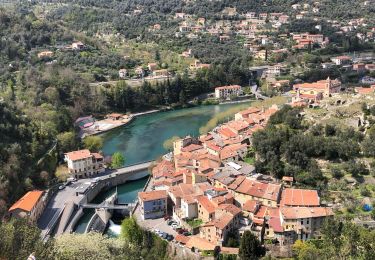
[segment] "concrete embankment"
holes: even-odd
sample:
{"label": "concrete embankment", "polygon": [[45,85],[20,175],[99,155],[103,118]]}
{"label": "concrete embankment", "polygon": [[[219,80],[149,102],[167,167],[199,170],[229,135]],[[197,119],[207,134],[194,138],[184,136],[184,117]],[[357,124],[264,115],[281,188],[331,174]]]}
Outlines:
{"label": "concrete embankment", "polygon": [[[52,201],[50,207],[58,210],[56,211],[52,220],[48,219],[48,225],[43,230],[43,237],[48,237],[54,229],[58,235],[66,232],[71,233],[78,222],[80,218],[84,214],[80,205],[83,205],[89,203],[101,192],[130,181],[134,181],[149,176],[148,168],[152,165],[153,161],[147,162],[118,169],[107,175],[100,177],[99,182],[93,182],[89,179],[85,180],[80,180],[77,187],[68,187],[64,190],[58,191],[59,200],[63,199],[66,200],[64,204],[60,203],[59,204],[55,203],[58,200]],[[83,189],[84,185],[88,185],[86,189]],[[70,194],[71,195],[66,194],[68,189]],[[65,211],[66,205],[69,205],[66,210]],[[57,208],[53,205],[57,204]]]}

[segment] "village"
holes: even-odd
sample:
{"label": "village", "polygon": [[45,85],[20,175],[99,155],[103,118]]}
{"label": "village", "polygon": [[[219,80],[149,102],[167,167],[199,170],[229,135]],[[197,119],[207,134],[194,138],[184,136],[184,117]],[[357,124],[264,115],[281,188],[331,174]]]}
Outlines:
{"label": "village", "polygon": [[[26,219],[40,229],[43,242],[63,234],[96,232],[107,235],[111,225],[119,229],[121,222],[113,223],[113,216],[124,219],[134,218],[140,227],[177,249],[179,256],[213,257],[218,254],[240,256],[240,239],[250,231],[271,257],[292,257],[295,244],[320,240],[325,223],[339,216],[370,230],[375,227],[375,148],[372,144],[375,126],[375,57],[373,49],[375,38],[375,19],[367,17],[342,20],[329,19],[323,16],[320,1],[293,4],[286,12],[240,11],[235,7],[224,7],[212,20],[196,14],[174,11],[166,15],[166,19],[148,26],[135,39],[108,31],[96,32],[95,37],[107,46],[101,49],[87,38],[77,37],[30,50],[31,61],[50,70],[72,58],[72,64],[87,59],[72,70],[85,87],[80,90],[89,101],[72,96],[69,132],[78,145],[66,151],[59,150],[60,140],[53,141],[51,148],[37,163],[55,153],[55,167],[64,168],[63,178],[53,176],[53,180],[40,187],[31,185],[5,208],[7,219]],[[296,135],[294,156],[301,160],[301,166],[272,151],[268,154],[281,169],[266,169],[267,158],[255,149],[254,136],[270,128],[270,122],[280,111],[293,110],[291,121],[298,118],[303,126],[294,128],[282,122],[273,131],[286,132],[284,140]],[[170,128],[178,128],[179,110],[208,107],[215,111],[198,119],[200,126],[191,127],[197,134],[176,135]],[[236,58],[227,64],[202,47],[208,42],[223,46],[222,53],[229,45],[238,46],[250,57],[245,63]],[[165,126],[162,131],[146,134],[132,144],[132,154],[123,152],[131,135],[143,135],[152,124]],[[96,151],[86,148],[85,138],[93,137],[102,142],[104,134],[113,134],[104,152],[103,143]],[[113,63],[106,68],[90,64],[108,50],[114,51]],[[122,203],[118,186],[138,182],[140,186],[129,192],[135,197]],[[212,121],[222,106],[227,104],[242,105],[246,108]],[[125,16],[142,16],[142,5],[133,10],[126,10]],[[337,153],[346,137],[351,155]],[[47,103],[57,95],[51,88],[43,97]],[[318,145],[332,140],[332,149],[328,153]],[[313,28],[300,28],[297,21],[314,24]],[[119,165],[113,167],[112,160],[115,153],[120,155]],[[154,136],[168,143],[172,145],[161,148]],[[309,179],[309,174],[322,182],[302,182],[302,178]],[[168,46],[174,41],[186,44],[175,49]],[[168,112],[177,113],[166,120],[160,114]],[[372,1],[361,1],[362,8],[368,8]],[[156,117],[153,121],[141,120],[151,114]],[[144,124],[135,130],[131,127],[138,121]],[[277,140],[278,150],[290,148],[279,144],[283,141]],[[138,149],[149,149],[146,154],[138,155]],[[105,193],[107,196],[99,202],[94,199]],[[195,118],[196,114],[192,112],[183,116]],[[310,150],[307,157],[299,149]],[[142,38],[151,40],[147,43],[142,42]],[[59,96],[54,105],[60,104]],[[80,224],[84,231],[77,231]]]}
{"label": "village", "polygon": [[[138,194],[137,205],[134,213],[140,223],[160,236],[201,254],[210,255],[218,247],[229,254],[238,254],[238,248],[231,248],[226,246],[230,238],[237,239],[247,230],[255,234],[262,243],[271,244],[281,247],[291,245],[298,240],[306,240],[319,237],[321,227],[325,219],[334,216],[332,205],[323,204],[318,190],[296,188],[293,176],[285,176],[280,179],[267,175],[257,173],[254,165],[255,155],[252,149],[252,135],[257,131],[265,128],[271,116],[281,109],[284,105],[272,104],[268,106],[249,107],[233,115],[233,119],[214,128],[206,134],[196,137],[188,136],[174,141],[172,151],[153,164],[150,179],[143,191]],[[340,80],[327,78],[313,83],[295,84],[288,93],[289,107],[316,108],[326,106],[326,101],[334,98],[345,99],[342,93]],[[80,180],[91,179],[94,187],[108,171],[103,155],[99,153],[93,153],[86,149],[66,153],[65,158],[70,176],[67,184]],[[42,191],[35,190],[27,193],[8,210],[13,217],[27,217],[35,223],[42,214],[47,202],[47,194]],[[214,95],[219,99],[225,99],[243,94],[240,85],[216,87]],[[375,85],[368,87],[356,87],[352,93],[352,97],[370,99],[375,89]],[[125,120],[121,114],[110,114],[106,120]],[[93,124],[92,118],[83,118],[79,125],[87,127],[86,123]]]}

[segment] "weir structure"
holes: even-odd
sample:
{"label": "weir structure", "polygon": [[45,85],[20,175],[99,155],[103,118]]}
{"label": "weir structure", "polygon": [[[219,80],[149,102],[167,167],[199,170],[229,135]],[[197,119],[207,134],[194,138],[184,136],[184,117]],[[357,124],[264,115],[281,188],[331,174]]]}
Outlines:
{"label": "weir structure", "polygon": [[[92,179],[85,179],[86,182],[81,184],[83,186],[76,188],[75,197],[70,199],[60,206],[53,205],[57,194],[51,199],[41,217],[41,221],[49,223],[45,227],[41,227],[42,231],[42,239],[46,240],[52,235],[59,235],[66,232],[72,233],[75,226],[84,213],[83,208],[95,208],[95,213],[85,231],[95,230],[99,231],[103,229],[101,223],[105,223],[105,228],[114,210],[120,210],[131,213],[137,203],[116,204],[117,196],[117,192],[102,203],[98,204],[90,203],[99,193],[103,191],[124,183],[144,178],[148,176],[150,172],[144,172],[151,167],[154,161],[147,161],[140,163],[131,165],[111,171],[107,171],[105,175]],[[66,189],[58,191],[58,193],[65,193]],[[58,195],[65,198],[64,194]]]}

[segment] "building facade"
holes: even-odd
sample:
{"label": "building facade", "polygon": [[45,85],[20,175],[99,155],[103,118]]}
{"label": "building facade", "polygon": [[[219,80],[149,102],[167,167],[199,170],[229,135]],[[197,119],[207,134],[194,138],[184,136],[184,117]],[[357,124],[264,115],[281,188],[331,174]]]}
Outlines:
{"label": "building facade", "polygon": [[167,197],[168,199],[167,192],[164,190],[158,190],[156,191],[140,192],[138,195],[139,199],[139,203],[140,209],[143,219],[151,219],[160,218],[166,215],[167,213]]}
{"label": "building facade", "polygon": [[17,218],[28,218],[31,222],[36,223],[40,216],[43,212],[45,206],[45,202],[43,199],[43,191],[35,190],[34,191],[30,191],[28,192],[21,198],[15,203],[14,203],[8,211],[11,216]]}
{"label": "building facade", "polygon": [[65,154],[65,160],[68,166],[69,172],[75,179],[84,178],[92,177],[101,173],[105,172],[104,164],[104,160],[103,156],[97,153],[91,153],[89,150],[85,149],[71,152]]}
{"label": "building facade", "polygon": [[237,85],[231,85],[229,86],[224,86],[215,88],[215,97],[218,99],[224,99],[229,98],[232,96],[238,96],[242,94],[242,90],[241,86]]}

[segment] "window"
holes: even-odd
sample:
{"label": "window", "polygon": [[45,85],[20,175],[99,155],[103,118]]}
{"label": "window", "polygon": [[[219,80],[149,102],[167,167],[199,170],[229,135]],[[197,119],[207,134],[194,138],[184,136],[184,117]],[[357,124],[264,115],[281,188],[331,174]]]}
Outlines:
{"label": "window", "polygon": [[301,225],[305,224],[304,223],[303,219],[302,221],[301,219]]}
{"label": "window", "polygon": [[309,220],[307,220],[307,224],[309,224]]}

